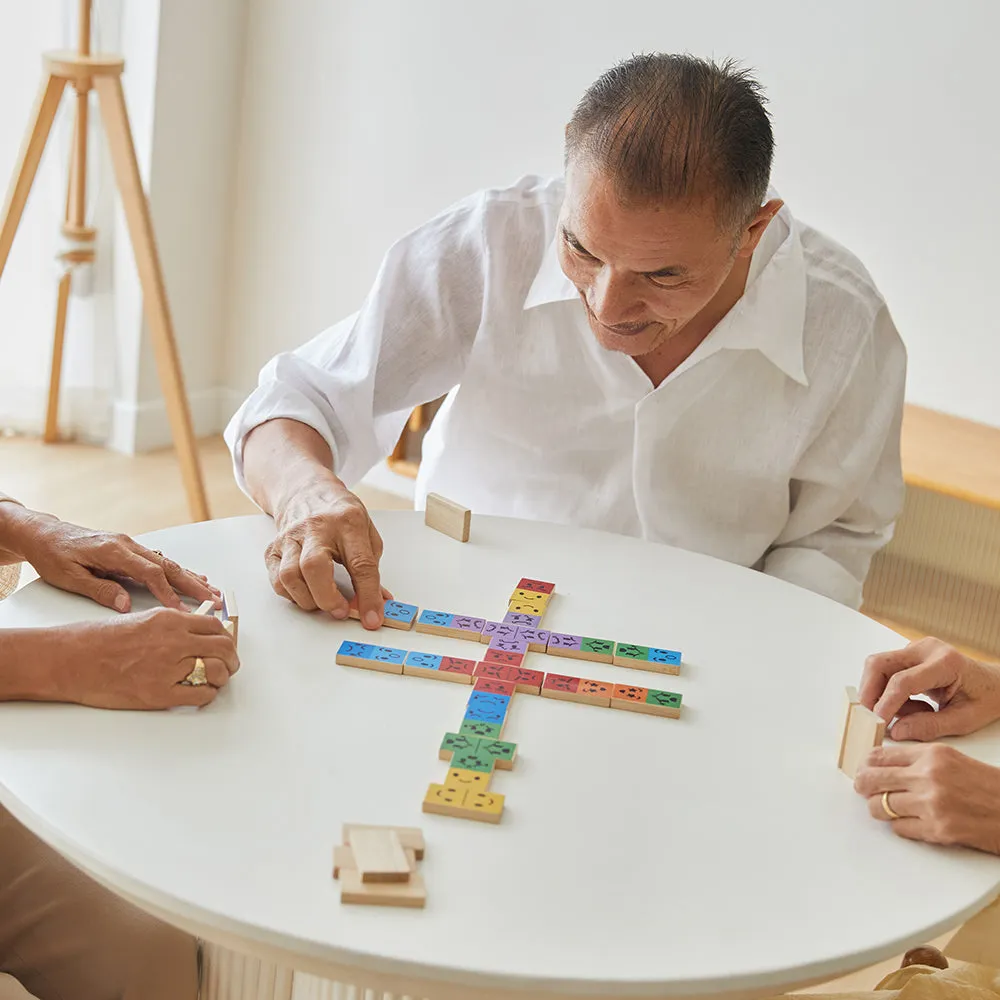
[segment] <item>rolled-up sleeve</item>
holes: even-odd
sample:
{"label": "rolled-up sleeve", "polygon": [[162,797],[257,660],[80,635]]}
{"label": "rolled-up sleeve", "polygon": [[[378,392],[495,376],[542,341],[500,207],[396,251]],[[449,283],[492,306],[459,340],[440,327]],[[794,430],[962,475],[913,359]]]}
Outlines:
{"label": "rolled-up sleeve", "polygon": [[844,389],[824,426],[800,459],[791,488],[789,520],[763,561],[764,572],[825,595],[856,609],[860,606],[864,581],[873,555],[891,539],[894,521],[902,507],[904,491],[900,454],[900,442],[906,367],[905,349],[884,305],[875,318],[873,333],[862,346]]}
{"label": "rolled-up sleeve", "polygon": [[243,462],[244,443],[253,428],[276,418],[294,419],[315,429],[330,446],[336,474],[350,486],[391,452],[412,407],[445,394],[460,382],[482,318],[487,269],[481,198],[469,198],[398,241],[387,253],[372,288],[360,310],[294,351],[277,355],[261,370],[257,387],[232,418],[225,432],[239,486],[247,493]]}

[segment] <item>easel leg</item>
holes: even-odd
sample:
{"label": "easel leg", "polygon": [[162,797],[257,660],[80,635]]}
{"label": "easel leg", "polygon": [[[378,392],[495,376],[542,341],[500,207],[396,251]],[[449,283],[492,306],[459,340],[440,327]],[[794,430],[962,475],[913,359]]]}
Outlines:
{"label": "easel leg", "polygon": [[45,443],[53,443],[58,441],[58,412],[64,341],[69,298],[72,281],[72,272],[68,269],[59,281],[49,389],[45,427],[43,439]]}
{"label": "easel leg", "polygon": [[50,75],[43,83],[9,188],[0,223],[0,275],[2,275],[29,194],[67,81]]}
{"label": "easel leg", "polygon": [[121,82],[118,76],[96,76],[94,80],[115,173],[131,238],[162,388],[178,456],[193,520],[208,520],[209,513],[193,431],[151,219],[133,144]]}

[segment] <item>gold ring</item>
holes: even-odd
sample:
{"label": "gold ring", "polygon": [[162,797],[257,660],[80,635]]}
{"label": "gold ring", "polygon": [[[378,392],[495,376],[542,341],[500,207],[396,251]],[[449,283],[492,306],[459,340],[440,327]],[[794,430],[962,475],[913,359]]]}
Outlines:
{"label": "gold ring", "polygon": [[898,820],[903,818],[902,816],[893,810],[889,803],[889,799],[890,791],[886,791],[882,793],[881,801],[882,807],[886,816],[889,820]]}
{"label": "gold ring", "polygon": [[164,553],[160,550],[152,550],[153,553],[161,558],[165,558]]}
{"label": "gold ring", "polygon": [[201,657],[195,657],[195,666],[182,683],[192,686],[204,686],[208,683],[204,661]]}

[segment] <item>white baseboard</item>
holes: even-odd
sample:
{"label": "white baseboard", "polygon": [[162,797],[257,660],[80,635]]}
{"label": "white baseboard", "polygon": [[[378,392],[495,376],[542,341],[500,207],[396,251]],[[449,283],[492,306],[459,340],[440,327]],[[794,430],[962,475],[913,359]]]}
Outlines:
{"label": "white baseboard", "polygon": [[[108,434],[111,408],[110,394],[107,390],[68,386],[60,395],[59,427],[61,435],[86,443],[103,444]],[[41,435],[44,429],[48,392],[47,386],[2,385],[0,389],[0,427],[28,435]]]}
{"label": "white baseboard", "polygon": [[[111,428],[107,440],[107,448],[126,454],[134,454],[171,446],[173,438],[164,401],[160,398],[140,403],[115,401],[112,413]],[[221,386],[187,393],[195,436],[199,438],[221,433],[228,419],[232,391]]]}

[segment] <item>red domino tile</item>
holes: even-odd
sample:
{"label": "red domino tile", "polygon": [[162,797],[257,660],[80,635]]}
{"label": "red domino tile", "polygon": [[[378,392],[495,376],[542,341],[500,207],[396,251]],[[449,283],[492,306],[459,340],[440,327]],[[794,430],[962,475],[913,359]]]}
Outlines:
{"label": "red domino tile", "polygon": [[480,661],[476,666],[474,676],[490,678],[500,680],[509,680],[508,672],[511,668],[507,665],[493,662]]}
{"label": "red domino tile", "polygon": [[522,667],[511,667],[505,668],[506,674],[504,679],[513,683],[518,692],[539,695],[541,686],[544,681],[544,672]]}
{"label": "red domino tile", "polygon": [[525,654],[517,652],[509,652],[493,648],[488,648],[482,662],[494,663],[509,666],[521,666],[523,662]]}
{"label": "red domino tile", "polygon": [[447,672],[463,674],[473,676],[476,664],[474,660],[447,656],[443,656],[439,668],[439,672]]}
{"label": "red domino tile", "polygon": [[480,676],[476,680],[474,687],[474,691],[479,691],[494,694],[499,694],[508,697],[512,697],[515,693],[516,688],[514,683],[503,680]]}
{"label": "red domino tile", "polygon": [[547,673],[542,686],[542,690],[550,690],[576,693],[580,683],[580,678],[572,676]]}
{"label": "red domino tile", "polygon": [[538,593],[551,595],[554,592],[555,584],[526,578],[522,578],[519,582],[516,589],[532,591]]}

